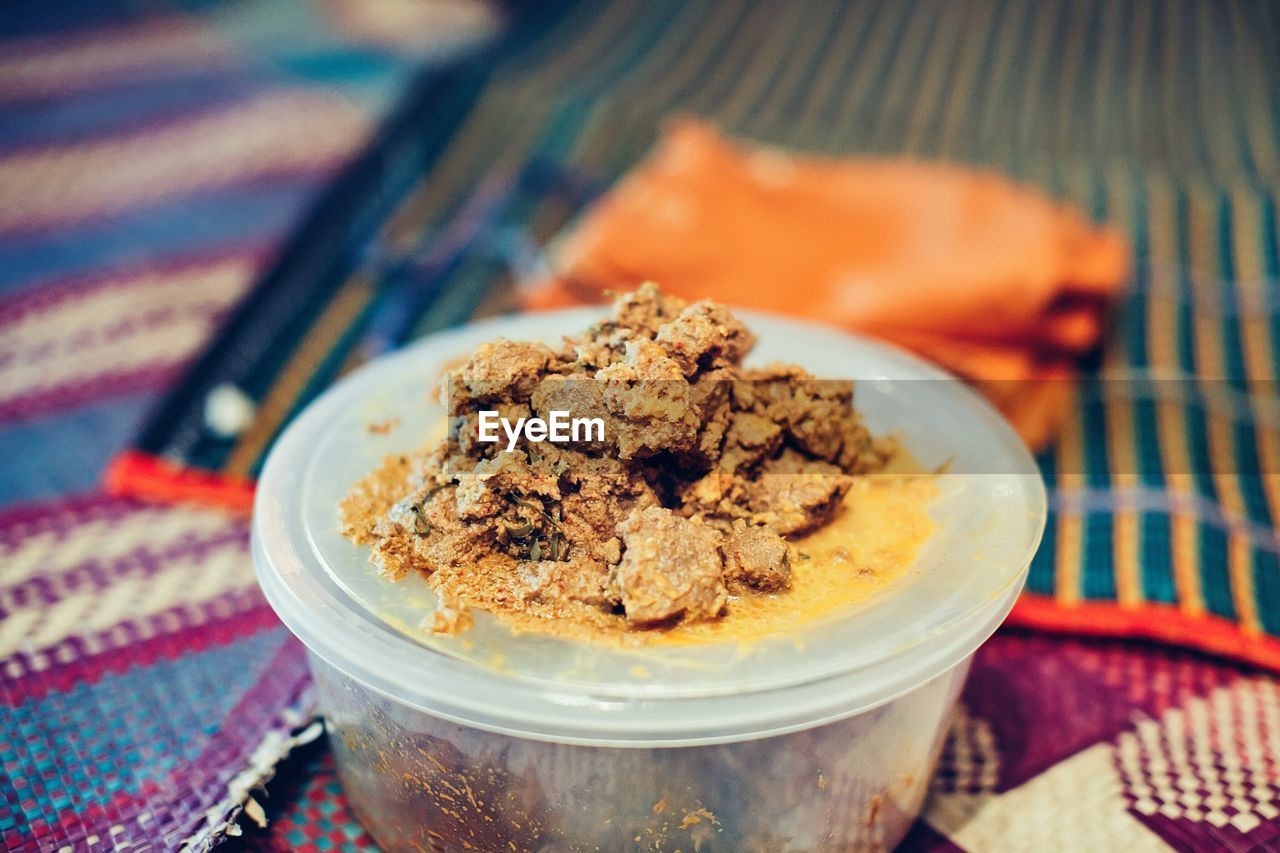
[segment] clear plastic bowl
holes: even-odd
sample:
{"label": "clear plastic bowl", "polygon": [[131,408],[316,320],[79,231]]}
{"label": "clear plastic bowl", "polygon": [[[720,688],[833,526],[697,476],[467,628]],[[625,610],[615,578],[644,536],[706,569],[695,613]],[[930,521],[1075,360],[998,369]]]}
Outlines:
{"label": "clear plastic bowl", "polygon": [[[955,699],[976,650],[1004,619],[1021,589],[1045,523],[1045,493],[1037,468],[1017,436],[985,402],[961,383],[910,355],[833,329],[794,320],[740,312],[761,340],[750,361],[797,362],[821,377],[857,379],[855,399],[874,432],[896,434],[926,467],[947,463],[931,513],[939,526],[908,575],[860,606],[744,647],[740,645],[624,647],[515,633],[498,620],[479,613],[474,629],[455,637],[431,636],[416,628],[434,601],[421,577],[393,584],[378,577],[365,552],[338,535],[337,504],[351,486],[390,453],[419,448],[438,427],[443,413],[427,399],[445,364],[495,336],[553,342],[599,318],[598,310],[582,309],[486,322],[436,336],[360,370],[315,401],[281,436],[263,469],[254,510],[253,555],[261,587],[284,623],[306,644],[344,787],[355,811],[380,845],[387,850],[793,850],[883,848],[896,844],[918,814]],[[368,429],[379,422],[397,424],[387,435]]]}

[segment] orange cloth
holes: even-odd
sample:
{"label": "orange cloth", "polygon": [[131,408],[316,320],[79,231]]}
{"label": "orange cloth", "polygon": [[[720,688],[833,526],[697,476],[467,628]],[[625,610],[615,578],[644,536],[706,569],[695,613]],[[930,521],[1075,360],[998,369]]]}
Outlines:
{"label": "orange cloth", "polygon": [[992,174],[954,166],[900,160],[824,159],[734,143],[703,122],[682,119],[669,128],[651,156],[594,206],[554,255],[558,279],[535,286],[528,296],[529,307],[549,307],[599,299],[603,290],[627,290],[648,279],[685,298],[710,298],[730,304],[821,319],[901,344],[984,386],[1034,446],[1044,442],[1051,427],[1050,408],[1065,399],[1062,384],[1043,380],[1071,377],[1073,361],[1096,346],[1103,330],[1105,307],[1127,279],[1130,254],[1121,236],[1091,224],[1079,211]]}

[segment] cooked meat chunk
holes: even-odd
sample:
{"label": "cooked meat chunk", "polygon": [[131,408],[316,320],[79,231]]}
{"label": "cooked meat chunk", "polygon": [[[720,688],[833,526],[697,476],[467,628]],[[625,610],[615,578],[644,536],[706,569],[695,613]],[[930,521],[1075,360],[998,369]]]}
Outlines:
{"label": "cooked meat chunk", "polygon": [[685,302],[675,297],[663,295],[652,283],[643,285],[634,292],[618,297],[610,317],[594,325],[581,335],[566,337],[559,357],[565,375],[586,374],[623,360],[627,343],[637,341],[651,341],[661,326],[677,316],[685,306]]}
{"label": "cooked meat chunk", "polygon": [[517,342],[503,339],[480,345],[467,362],[445,375],[442,393],[448,415],[457,415],[490,403],[528,400],[555,356],[548,347],[540,343]]}
{"label": "cooked meat chunk", "polygon": [[625,548],[615,574],[627,620],[634,625],[650,625],[682,618],[696,620],[718,616],[726,604],[727,594],[724,582],[719,532],[699,519],[685,519],[662,507],[651,507],[631,514],[617,527]]}
{"label": "cooked meat chunk", "polygon": [[721,466],[724,470],[734,473],[752,468],[762,460],[773,456],[782,444],[784,430],[773,421],[765,417],[748,412],[741,412],[733,415],[726,433]]}
{"label": "cooked meat chunk", "polygon": [[865,430],[854,416],[852,405],[853,386],[851,382],[840,380],[819,380],[800,368],[788,365],[773,365],[759,370],[745,371],[743,379],[735,388],[737,401],[744,410],[752,411],[781,425],[794,445],[812,455],[831,462],[837,462],[846,443],[857,443],[865,437]]}
{"label": "cooked meat chunk", "polygon": [[679,368],[659,346],[647,340],[628,343],[624,361],[599,370],[596,378],[604,382],[603,400],[611,418],[606,424],[606,437],[613,426],[613,437],[620,459],[642,458],[657,452],[680,452],[693,448],[701,419],[693,405],[692,390]]}
{"label": "cooked meat chunk", "polygon": [[387,577],[400,578],[413,569],[429,575],[441,567],[481,559],[492,552],[493,545],[487,529],[463,521],[457,512],[452,488],[435,483],[420,486],[391,507],[375,529],[377,541],[373,548],[378,562]]}
{"label": "cooked meat chunk", "polygon": [[[733,475],[721,468],[716,468],[696,480],[679,482],[676,491],[678,497],[681,514],[688,516],[700,515],[709,518],[724,516],[733,517],[731,497],[736,487]],[[746,515],[745,509],[741,514]]]}
{"label": "cooked meat chunk", "polygon": [[540,417],[549,420],[553,411],[571,412],[574,418],[599,418],[606,423],[603,441],[582,441],[569,445],[560,446],[593,453],[603,453],[609,450],[613,432],[608,425],[613,416],[606,407],[604,397],[604,383],[572,374],[571,376],[550,376],[541,383],[532,398],[533,411]]}
{"label": "cooked meat chunk", "polygon": [[596,370],[622,360],[627,342],[638,338],[632,329],[619,325],[611,319],[595,324],[584,335],[566,337],[559,358],[561,365],[561,374],[569,377],[590,378]]}
{"label": "cooked meat chunk", "polygon": [[720,457],[732,414],[730,399],[733,381],[731,372],[725,369],[717,369],[700,375],[691,385],[690,405],[701,422],[693,452],[693,460],[701,468],[715,463]]}
{"label": "cooked meat chunk", "polygon": [[769,525],[782,535],[794,535],[808,532],[828,523],[852,484],[851,479],[836,466],[822,461],[808,459],[793,450],[787,450],[779,457],[764,464],[758,478],[746,486],[747,504],[757,520]]}
{"label": "cooked meat chunk", "polygon": [[563,519],[561,527],[572,549],[572,554],[584,553],[598,560],[609,560],[608,542],[614,535],[617,526],[633,509],[659,505],[659,498],[644,477],[637,476],[621,461],[612,457],[597,457],[575,454],[564,458],[564,498],[561,504]]}
{"label": "cooked meat chunk", "polygon": [[783,430],[771,420],[749,412],[731,413],[717,466],[698,479],[679,483],[676,492],[682,512],[687,515],[702,514],[710,519],[725,520],[748,517],[752,513],[747,504],[747,486],[762,461],[776,456],[783,439]]}
{"label": "cooked meat chunk", "polygon": [[880,472],[899,450],[896,439],[891,436],[874,438],[863,423],[861,413],[854,411],[847,416],[845,441],[838,461],[841,468],[852,475]]}
{"label": "cooked meat chunk", "polygon": [[723,306],[704,300],[688,306],[675,319],[658,328],[655,340],[681,368],[686,376],[691,376],[699,371],[734,366],[738,364],[755,343],[755,337]]}
{"label": "cooked meat chunk", "polygon": [[573,343],[570,355],[566,357],[570,367],[566,374],[568,376],[585,376],[589,378],[594,371],[620,361],[624,354],[626,341],[629,337],[628,332],[622,331],[613,339],[595,338]]}
{"label": "cooked meat chunk", "polygon": [[677,316],[686,306],[685,301],[677,297],[663,294],[654,282],[646,282],[630,294],[619,295],[615,302],[612,315],[612,321],[615,325],[632,331],[639,336],[652,339],[661,326]]}
{"label": "cooked meat chunk", "polygon": [[771,527],[748,525],[740,521],[735,523],[725,538],[723,549],[725,560],[725,579],[731,583],[742,584],[759,590],[774,591],[789,587],[791,578],[790,547]]}
{"label": "cooked meat chunk", "polygon": [[618,599],[610,594],[609,571],[604,563],[586,556],[579,556],[570,561],[556,561],[544,560],[534,563],[523,563],[522,577],[526,585],[525,595],[529,598],[550,604],[564,602],[575,602],[603,608],[612,606]]}
{"label": "cooked meat chunk", "polygon": [[633,381],[670,382],[681,387],[688,384],[677,362],[672,359],[662,347],[650,341],[638,340],[629,342],[626,346],[625,355],[622,363],[602,370],[597,373],[597,378],[605,381],[623,379]]}

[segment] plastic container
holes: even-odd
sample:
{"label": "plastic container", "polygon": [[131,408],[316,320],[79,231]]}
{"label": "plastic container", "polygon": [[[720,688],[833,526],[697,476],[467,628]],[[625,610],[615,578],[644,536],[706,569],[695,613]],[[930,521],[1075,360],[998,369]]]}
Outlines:
{"label": "plastic container", "polygon": [[[478,324],[428,340],[355,373],[313,403],[280,438],[261,476],[254,514],[254,560],[264,593],[287,626],[306,644],[344,787],[354,810],[379,844],[387,850],[798,850],[884,848],[897,844],[918,813],[972,654],[1005,617],[1023,584],[1045,521],[1045,494],[1038,471],[1019,439],[990,407],[958,381],[907,354],[823,326],[741,312],[761,340],[751,361],[790,360],[824,377],[858,379],[854,398],[874,431],[896,433],[924,465],[950,463],[932,512],[940,527],[909,574],[861,606],[747,646],[617,647],[514,633],[484,613],[462,636],[432,637],[415,628],[433,600],[420,577],[393,584],[378,578],[363,552],[337,535],[337,503],[352,485],[389,453],[420,447],[440,424],[441,412],[427,400],[444,364],[494,336],[554,341],[599,317],[598,310],[574,310]],[[387,435],[368,429],[379,422],[397,424]]]}

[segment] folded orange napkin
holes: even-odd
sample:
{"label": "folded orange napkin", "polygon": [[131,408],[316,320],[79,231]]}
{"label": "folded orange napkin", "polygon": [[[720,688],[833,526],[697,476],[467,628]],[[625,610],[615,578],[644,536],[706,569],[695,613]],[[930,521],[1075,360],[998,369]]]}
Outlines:
{"label": "folded orange napkin", "polygon": [[1053,407],[1063,398],[1062,384],[1043,380],[1069,378],[1079,357],[1096,346],[1102,333],[1106,306],[1127,279],[1130,255],[1123,239],[1112,230],[1096,227],[1077,210],[993,174],[955,166],[896,159],[826,159],[729,141],[704,122],[686,119],[671,124],[649,157],[592,208],[552,255],[557,278],[533,286],[526,301],[534,309],[600,299],[604,290],[629,289],[648,279],[685,298],[711,298],[731,304],[820,319],[886,339],[918,352],[984,387],[1033,445],[1042,445],[1052,431]]}

